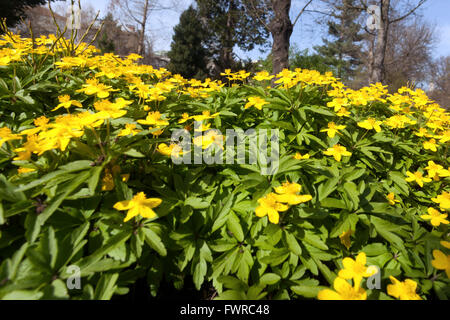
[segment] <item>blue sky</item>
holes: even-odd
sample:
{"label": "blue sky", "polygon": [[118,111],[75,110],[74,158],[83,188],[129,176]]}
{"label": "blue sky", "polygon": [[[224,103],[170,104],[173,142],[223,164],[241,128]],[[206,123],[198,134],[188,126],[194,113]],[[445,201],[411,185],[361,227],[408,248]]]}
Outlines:
{"label": "blue sky", "polygon": [[[450,55],[450,0],[429,0],[424,6],[422,11],[425,19],[436,27],[436,34],[438,38],[437,44],[433,52],[435,57]],[[190,0],[179,0],[180,5],[177,10],[165,12],[151,18],[150,30],[154,44],[154,51],[170,49],[170,45],[173,28],[179,21],[179,15],[194,1]],[[291,43],[301,49],[308,48],[321,44],[321,39],[326,35],[326,30],[322,27],[314,22],[314,18],[309,15],[305,15],[296,25],[291,39]],[[82,0],[82,4],[89,3],[97,10],[101,10],[101,17],[106,11],[106,7],[109,0]],[[253,59],[265,56],[257,50],[247,53],[236,50],[238,56],[242,58],[249,57]],[[292,3],[291,15],[294,16],[302,6],[305,0],[293,0]]]}

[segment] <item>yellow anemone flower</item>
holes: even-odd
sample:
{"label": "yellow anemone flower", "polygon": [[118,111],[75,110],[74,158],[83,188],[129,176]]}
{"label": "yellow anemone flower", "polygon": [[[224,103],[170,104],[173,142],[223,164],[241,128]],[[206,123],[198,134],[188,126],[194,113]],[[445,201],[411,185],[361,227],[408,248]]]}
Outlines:
{"label": "yellow anemone flower", "polygon": [[338,276],[344,279],[353,279],[355,286],[355,288],[359,288],[361,282],[364,277],[369,277],[377,273],[379,271],[374,267],[365,267],[366,261],[366,256],[364,252],[360,252],[357,256],[355,260],[349,257],[344,258],[342,262],[344,267],[345,268],[339,271]]}
{"label": "yellow anemone flower", "polygon": [[449,224],[449,221],[447,220],[446,219],[448,215],[449,214],[443,214],[437,210],[431,207],[427,209],[428,215],[421,215],[420,217],[425,220],[430,220],[430,222],[434,227],[438,227],[441,224]]}
{"label": "yellow anemone flower", "polygon": [[390,205],[395,205],[396,202],[400,202],[400,200],[396,200],[395,198],[395,194],[393,192],[389,193],[386,197],[386,198],[388,201]]}
{"label": "yellow anemone flower", "polygon": [[294,156],[294,159],[299,160],[305,160],[310,158],[310,155],[308,154],[301,155],[301,154],[297,152]]}
{"label": "yellow anemone flower", "polygon": [[301,185],[294,183],[285,182],[283,185],[275,188],[276,195],[275,196],[278,202],[285,203],[292,205],[296,205],[305,202],[310,201],[313,197],[310,195],[297,195],[301,190]]}
{"label": "yellow anemone flower", "polygon": [[419,171],[414,172],[416,173],[410,173],[412,172],[408,171],[406,173],[408,177],[404,179],[408,182],[410,182],[414,181],[421,187],[423,187],[425,181],[426,182],[431,182],[432,180],[432,179],[424,177],[423,178],[423,173]]}
{"label": "yellow anemone flower", "polygon": [[248,98],[248,102],[244,107],[244,109],[247,109],[253,106],[259,110],[262,110],[262,107],[267,104],[269,104],[270,103],[261,98],[256,96],[257,97],[250,97]]}
{"label": "yellow anemone flower", "polygon": [[265,197],[258,199],[259,206],[255,209],[256,216],[261,217],[268,215],[270,223],[278,224],[279,220],[279,212],[283,212],[288,210],[290,206],[278,202],[275,193],[268,193]]}
{"label": "yellow anemone flower", "polygon": [[318,294],[318,299],[321,300],[367,300],[367,295],[364,289],[359,287],[353,287],[345,280],[339,277],[336,277],[333,284],[335,291],[328,289],[321,290]]}
{"label": "yellow anemone flower", "polygon": [[387,293],[392,296],[398,299],[403,300],[422,300],[420,296],[416,293],[417,283],[411,279],[407,279],[403,282],[401,282],[394,277],[390,275],[390,279],[392,283],[387,286]]}
{"label": "yellow anemone flower", "polygon": [[376,130],[374,131],[379,132],[381,131],[381,127],[380,126],[382,123],[382,121],[377,121],[377,120],[373,118],[369,118],[365,120],[357,123],[358,126],[368,130]]}
{"label": "yellow anemone flower", "polygon": [[450,278],[450,255],[445,254],[439,250],[433,250],[432,255],[433,253],[434,260],[432,260],[432,266],[435,268],[439,270],[445,270],[447,277]]}
{"label": "yellow anemone flower", "polygon": [[324,154],[329,156],[333,156],[336,161],[340,162],[342,158],[342,156],[351,156],[352,153],[348,152],[345,147],[338,144],[337,144],[323,152]]}
{"label": "yellow anemone flower", "polygon": [[333,138],[339,130],[342,130],[346,128],[346,126],[344,125],[337,125],[333,122],[329,122],[331,123],[328,123],[328,128],[320,130],[320,132],[327,132],[328,137]]}
{"label": "yellow anemone flower", "polygon": [[140,215],[145,218],[152,218],[156,216],[156,213],[152,209],[158,206],[162,203],[162,200],[158,198],[151,198],[147,199],[145,193],[141,192],[136,195],[130,200],[121,201],[116,203],[113,207],[117,210],[128,210],[127,215],[124,220],[125,223],[134,217]]}
{"label": "yellow anemone flower", "polygon": [[341,235],[339,236],[341,244],[343,244],[347,249],[348,251],[351,246],[351,241],[350,236],[355,233],[354,232],[354,231],[350,229],[346,231],[343,231]]}
{"label": "yellow anemone flower", "polygon": [[435,198],[430,199],[435,203],[439,203],[440,205],[441,210],[448,209],[450,209],[450,192],[445,192],[445,191],[443,192]]}

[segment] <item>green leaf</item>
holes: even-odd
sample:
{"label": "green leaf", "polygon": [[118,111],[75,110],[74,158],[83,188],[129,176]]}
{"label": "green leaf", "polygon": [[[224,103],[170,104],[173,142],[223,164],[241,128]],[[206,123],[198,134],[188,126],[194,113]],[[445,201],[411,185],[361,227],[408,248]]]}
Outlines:
{"label": "green leaf", "polygon": [[319,202],[320,202],[328,197],[336,188],[339,181],[339,177],[331,177],[333,178],[329,178],[325,183],[321,184],[318,188]]}
{"label": "green leaf", "polygon": [[110,300],[114,293],[117,287],[116,283],[118,279],[119,275],[118,273],[113,273],[115,274],[103,274],[98,282],[94,292],[94,300]]}
{"label": "green leaf", "polygon": [[291,289],[293,292],[297,294],[306,298],[317,298],[318,294],[321,290],[326,289],[326,287],[316,286],[308,286],[304,285],[306,286],[292,286]]}
{"label": "green leaf", "polygon": [[37,222],[41,227],[50,216],[56,211],[64,200],[74,191],[89,178],[91,172],[87,171],[80,174],[69,184],[61,191],[62,193],[47,207],[44,210],[37,218]]}
{"label": "green leaf", "polygon": [[186,205],[188,205],[195,209],[204,209],[209,207],[210,205],[210,203],[205,201],[204,202],[202,198],[190,197],[186,199],[184,203]]}
{"label": "green leaf", "polygon": [[282,263],[287,259],[290,254],[290,253],[287,249],[281,248],[283,249],[273,249],[271,253],[267,256],[260,258],[260,262],[274,266],[278,265]]}
{"label": "green leaf", "polygon": [[244,235],[240,221],[238,217],[232,212],[228,215],[227,225],[228,229],[232,232],[233,236],[241,243],[244,239]]}
{"label": "green leaf", "polygon": [[353,209],[354,209],[358,208],[359,204],[359,192],[358,192],[356,184],[352,182],[345,182],[343,186],[344,191],[349,197],[353,204]]}
{"label": "green leaf", "polygon": [[16,290],[5,294],[2,298],[2,300],[39,300],[43,295],[43,293],[38,291],[28,290]]}
{"label": "green leaf", "polygon": [[301,256],[302,252],[301,248],[297,240],[294,235],[286,231],[283,234],[286,242],[288,246],[289,250],[298,256]]}
{"label": "green leaf", "polygon": [[304,241],[307,243],[308,243],[317,248],[324,250],[328,250],[328,246],[323,242],[319,236],[308,231],[305,231],[304,237],[301,239]]}
{"label": "green leaf", "polygon": [[138,151],[134,149],[130,149],[123,153],[126,155],[134,158],[144,158],[145,156],[145,155]]}
{"label": "green leaf", "polygon": [[345,212],[340,215],[338,222],[335,225],[335,226],[330,233],[330,238],[337,237],[348,230],[352,230],[355,231],[356,229],[356,223],[357,223],[359,219],[357,214],[352,213],[350,214]]}
{"label": "green leaf", "polygon": [[228,215],[230,211],[232,206],[233,206],[234,194],[230,194],[225,200],[223,205],[219,206],[220,210],[219,211],[215,216],[213,225],[211,229],[211,233],[215,232],[217,230],[223,226],[227,221],[228,219]]}
{"label": "green leaf", "polygon": [[215,299],[216,300],[246,300],[246,296],[244,292],[233,290],[227,290],[218,295]]}
{"label": "green leaf", "polygon": [[248,290],[248,285],[244,282],[243,281],[231,276],[219,276],[218,279],[219,282],[223,284],[223,286],[227,288],[232,289],[239,291],[244,291]]}
{"label": "green leaf", "polygon": [[200,259],[198,263],[196,265],[194,269],[193,277],[193,281],[197,290],[200,290],[202,284],[206,275],[207,271],[207,265],[205,260],[201,259]]}
{"label": "green leaf", "polygon": [[85,268],[89,267],[101,259],[112,250],[119,246],[123,243],[130,238],[131,234],[129,230],[125,230],[108,239],[102,246],[89,256],[83,258],[74,264],[79,266],[83,273]]}
{"label": "green leaf", "polygon": [[259,279],[259,283],[267,285],[272,285],[280,281],[281,277],[278,275],[274,273],[266,273]]}
{"label": "green leaf", "polygon": [[98,166],[100,167],[96,167],[91,170],[91,176],[88,181],[88,186],[89,190],[92,195],[94,194],[98,184],[102,170],[103,170],[103,166]]}
{"label": "green leaf", "polygon": [[148,228],[143,228],[143,230],[145,238],[145,242],[162,256],[166,256],[167,255],[167,251],[160,237],[152,230]]}

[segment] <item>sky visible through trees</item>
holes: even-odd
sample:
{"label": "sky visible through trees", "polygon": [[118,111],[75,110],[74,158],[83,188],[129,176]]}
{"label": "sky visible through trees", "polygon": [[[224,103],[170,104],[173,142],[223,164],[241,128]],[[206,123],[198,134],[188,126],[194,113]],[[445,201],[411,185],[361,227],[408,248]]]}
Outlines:
{"label": "sky visible through trees", "polygon": [[[436,33],[440,38],[433,53],[434,58],[450,55],[450,21],[447,16],[450,11],[450,0],[429,0],[423,7],[423,13],[426,21],[436,25],[437,29]],[[154,51],[169,51],[173,32],[173,27],[178,24],[180,14],[194,2],[193,0],[182,0],[179,7],[176,11],[168,10],[156,18],[153,18],[150,24],[150,31],[153,36],[154,46]],[[311,15],[305,14],[298,22],[291,38],[291,44],[295,44],[300,49],[313,48],[314,46],[322,44],[322,37],[327,33],[326,26],[318,26],[315,22],[315,17]],[[269,49],[262,53],[257,49],[249,52],[243,52],[236,48],[235,51],[240,58],[258,59],[266,56],[271,51]],[[106,15],[107,0],[82,0],[82,4],[90,3],[95,9],[101,11],[100,16]],[[304,1],[292,0],[291,16],[301,9]]]}

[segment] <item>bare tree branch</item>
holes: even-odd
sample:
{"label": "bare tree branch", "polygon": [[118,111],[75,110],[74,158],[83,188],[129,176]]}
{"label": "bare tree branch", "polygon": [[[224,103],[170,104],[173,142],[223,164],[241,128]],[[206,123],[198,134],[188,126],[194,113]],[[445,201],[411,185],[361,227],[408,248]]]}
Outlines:
{"label": "bare tree branch", "polygon": [[297,22],[300,17],[305,11],[307,7],[311,4],[313,0],[309,0],[299,13],[292,24],[293,28],[295,26]]}
{"label": "bare tree branch", "polygon": [[[252,10],[249,10],[246,3],[248,1],[244,1],[242,2],[246,10],[250,15],[255,17],[264,27],[269,33],[270,31],[269,27],[267,24],[261,17],[258,13],[258,11],[254,5],[254,3],[253,1],[249,1],[252,6]],[[265,3],[266,11],[268,11],[267,5],[266,1]]]}
{"label": "bare tree branch", "polygon": [[409,12],[402,16],[398,18],[393,20],[389,20],[389,22],[390,24],[395,23],[402,20],[406,18],[412,14],[424,4],[427,0],[420,0],[416,7],[412,8]]}

